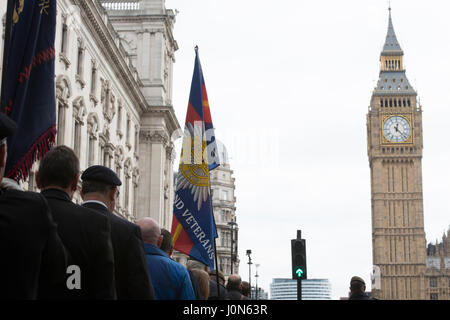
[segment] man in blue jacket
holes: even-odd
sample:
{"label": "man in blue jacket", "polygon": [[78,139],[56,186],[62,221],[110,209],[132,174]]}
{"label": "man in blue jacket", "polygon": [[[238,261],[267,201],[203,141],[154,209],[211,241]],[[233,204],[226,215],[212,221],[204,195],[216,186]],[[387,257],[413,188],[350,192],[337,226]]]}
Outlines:
{"label": "man in blue jacket", "polygon": [[182,265],[173,260],[163,251],[160,248],[162,239],[160,226],[153,218],[145,217],[137,221],[137,225],[141,228],[141,232],[147,261],[148,270],[151,275],[151,280],[155,293],[155,299],[160,300],[195,300],[195,296],[187,269]]}

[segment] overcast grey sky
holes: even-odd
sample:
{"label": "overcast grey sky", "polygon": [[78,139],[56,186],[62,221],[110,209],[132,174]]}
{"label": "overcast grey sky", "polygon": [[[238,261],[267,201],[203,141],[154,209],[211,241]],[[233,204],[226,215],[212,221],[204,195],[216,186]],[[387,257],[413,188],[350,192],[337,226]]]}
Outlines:
{"label": "overcast grey sky", "polygon": [[[332,282],[333,300],[347,295],[350,279],[354,274],[363,277],[370,287],[370,273],[372,268],[370,178],[366,140],[366,116],[371,95],[379,74],[379,57],[386,36],[388,23],[388,0],[319,0],[313,1],[291,0],[274,1],[264,0],[166,0],[166,7],[178,10],[174,34],[179,46],[174,67],[174,108],[180,124],[184,124],[194,63],[194,46],[198,45],[217,138],[226,145],[236,180],[236,213],[239,230],[240,275],[248,280],[247,249],[252,249],[252,262],[260,264],[258,284],[268,291],[273,278],[289,278],[291,274],[290,239],[296,238],[296,230],[300,228],[307,243],[308,278],[328,278]],[[423,109],[424,148],[423,161],[424,218],[427,242],[439,240],[450,225],[450,28],[450,3],[446,0],[391,0],[394,28],[403,51],[407,77],[418,92]]]}

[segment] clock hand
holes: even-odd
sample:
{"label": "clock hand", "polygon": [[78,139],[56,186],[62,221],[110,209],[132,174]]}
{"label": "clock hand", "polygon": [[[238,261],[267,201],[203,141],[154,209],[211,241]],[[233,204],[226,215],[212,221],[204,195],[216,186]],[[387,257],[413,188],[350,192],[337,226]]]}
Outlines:
{"label": "clock hand", "polygon": [[394,125],[394,129],[397,131],[395,132],[399,132],[398,127],[398,123],[395,127]]}

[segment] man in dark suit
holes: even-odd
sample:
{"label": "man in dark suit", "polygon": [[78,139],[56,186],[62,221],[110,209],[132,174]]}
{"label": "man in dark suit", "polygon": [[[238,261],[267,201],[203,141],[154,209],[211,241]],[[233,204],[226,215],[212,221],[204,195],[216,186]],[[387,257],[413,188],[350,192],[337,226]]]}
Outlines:
{"label": "man in dark suit", "polygon": [[97,211],[101,213],[109,219],[111,227],[111,236],[114,254],[117,297],[119,300],[134,299],[154,299],[154,290],[147,270],[144,250],[140,228],[134,224],[113,214],[115,207],[116,200],[119,195],[118,187],[122,184],[116,173],[107,167],[96,165],[90,167],[84,171],[81,177],[82,181],[82,186],[81,195],[84,201],[83,206]]}
{"label": "man in dark suit", "polygon": [[[69,264],[77,267],[73,269],[74,282],[71,287],[68,286],[61,298],[66,299],[115,299],[114,261],[110,233],[110,226],[107,218],[97,212],[75,204],[71,200],[77,188],[79,177],[79,161],[73,150],[65,146],[57,146],[48,152],[40,162],[39,168],[36,178],[37,185],[42,191],[49,204],[54,219],[57,225],[57,231],[69,254]],[[78,282],[82,285],[77,285],[77,271],[78,273]]]}
{"label": "man in dark suit", "polygon": [[[54,298],[58,295],[58,291],[65,285],[66,273],[66,257],[65,250],[56,231],[56,226],[52,219],[47,202],[44,197],[37,193],[8,189],[2,189],[0,193],[0,299],[19,299]],[[1,112],[0,114],[0,183],[3,178],[5,169],[7,154],[6,137],[12,135],[15,130],[15,123]]]}

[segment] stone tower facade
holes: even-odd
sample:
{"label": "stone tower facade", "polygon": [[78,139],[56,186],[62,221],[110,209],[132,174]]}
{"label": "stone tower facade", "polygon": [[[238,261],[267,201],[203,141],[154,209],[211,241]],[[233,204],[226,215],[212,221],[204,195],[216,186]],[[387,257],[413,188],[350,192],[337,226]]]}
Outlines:
{"label": "stone tower facade", "polygon": [[380,274],[379,288],[372,288],[373,297],[380,299],[425,299],[426,240],[424,229],[422,178],[422,109],[417,100],[417,94],[407,79],[403,62],[403,52],[399,44],[393,27],[390,9],[389,11],[388,31],[383,49],[380,56],[381,68],[377,85],[373,92],[367,116],[367,133],[368,153],[371,177],[372,242],[373,252],[373,265],[379,268]]}
{"label": "stone tower facade", "polygon": [[219,140],[217,144],[219,155],[221,165],[215,169],[211,171],[211,185],[213,210],[218,236],[216,240],[218,267],[227,279],[230,274],[239,274],[238,239],[238,225],[236,222],[236,208],[235,185],[235,179],[233,176],[233,171],[230,166],[226,148]]}
{"label": "stone tower facade", "polygon": [[175,21],[175,12],[165,7],[165,0],[100,0],[108,15],[109,20],[117,34],[117,45],[126,52],[132,69],[137,71],[139,86],[148,107],[140,115],[138,148],[139,152],[139,182],[136,194],[136,219],[146,216],[150,216],[158,221],[162,227],[170,230],[173,211],[173,164],[175,157],[175,153],[172,135],[179,127],[172,104],[172,97],[173,67],[175,60],[175,51],[179,49],[173,34],[173,29]]}

